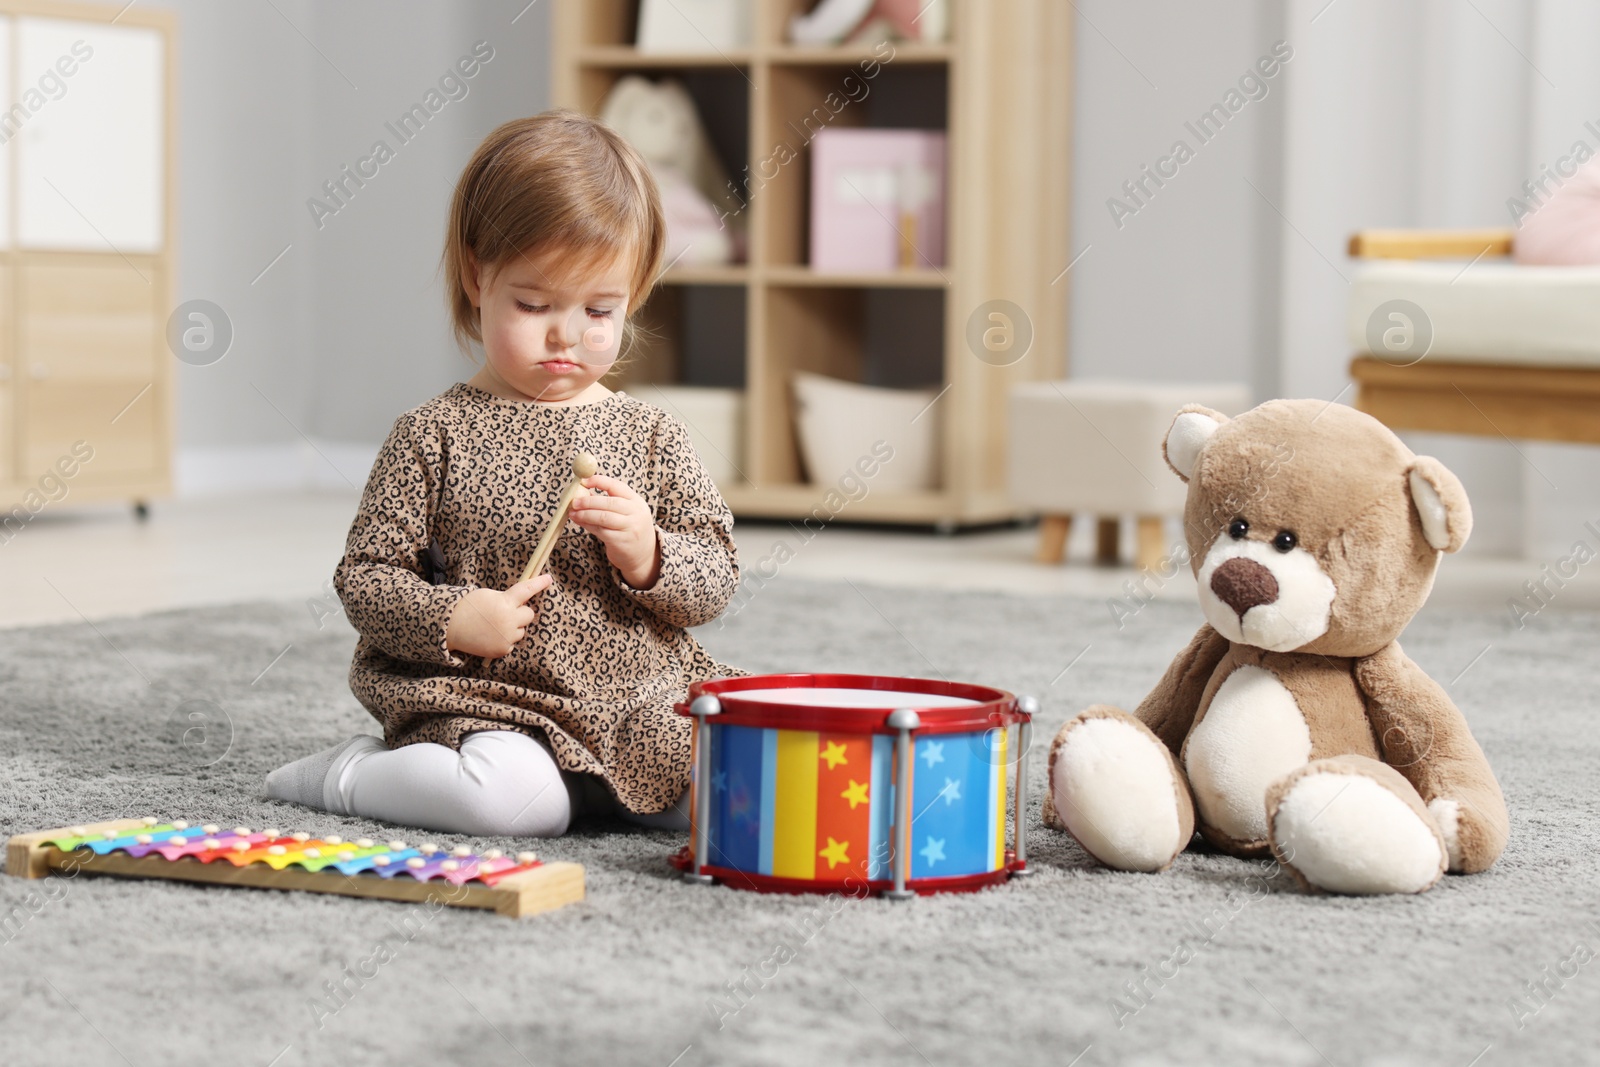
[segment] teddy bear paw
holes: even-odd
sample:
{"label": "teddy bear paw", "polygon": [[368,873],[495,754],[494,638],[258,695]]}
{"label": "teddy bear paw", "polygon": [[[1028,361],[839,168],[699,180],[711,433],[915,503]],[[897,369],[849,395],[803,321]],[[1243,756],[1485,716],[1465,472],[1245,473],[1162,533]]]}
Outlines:
{"label": "teddy bear paw", "polygon": [[1358,770],[1318,770],[1314,763],[1277,783],[1269,797],[1269,822],[1273,853],[1314,888],[1341,894],[1416,893],[1431,887],[1445,871],[1447,856],[1444,842],[1418,797],[1404,798],[1399,787],[1411,791],[1408,782],[1397,785]]}
{"label": "teddy bear paw", "polygon": [[1167,748],[1142,724],[1119,710],[1098,709],[1067,723],[1057,743],[1051,770],[1051,797],[1057,818],[1089,854],[1111,868],[1128,871],[1158,871],[1166,868],[1187,844],[1194,826],[1186,785],[1176,779],[1176,770]]}
{"label": "teddy bear paw", "polygon": [[1428,810],[1439,826],[1447,851],[1449,871],[1459,871],[1462,867],[1459,834],[1461,812],[1459,803],[1453,799],[1440,798],[1428,803]]}

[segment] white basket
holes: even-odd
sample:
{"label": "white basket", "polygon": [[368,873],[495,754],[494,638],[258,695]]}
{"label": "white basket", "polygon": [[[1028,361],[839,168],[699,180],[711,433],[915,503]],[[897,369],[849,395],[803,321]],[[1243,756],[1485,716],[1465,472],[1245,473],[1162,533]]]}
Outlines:
{"label": "white basket", "polygon": [[737,389],[642,383],[627,387],[627,392],[662,409],[685,424],[703,466],[720,488],[744,481],[742,447],[745,399],[742,391]]}
{"label": "white basket", "polygon": [[[939,411],[934,402],[938,390],[901,390],[867,386],[805,372],[796,372],[793,378],[802,458],[811,483],[830,486],[852,471],[860,478],[863,460],[881,464],[869,483],[874,491],[912,491],[933,489],[939,484]],[[881,441],[893,449],[892,459],[883,461]]]}
{"label": "white basket", "polygon": [[680,52],[691,53],[712,53],[749,47],[751,37],[751,7],[746,0],[645,0],[640,4],[635,43],[640,53]]}

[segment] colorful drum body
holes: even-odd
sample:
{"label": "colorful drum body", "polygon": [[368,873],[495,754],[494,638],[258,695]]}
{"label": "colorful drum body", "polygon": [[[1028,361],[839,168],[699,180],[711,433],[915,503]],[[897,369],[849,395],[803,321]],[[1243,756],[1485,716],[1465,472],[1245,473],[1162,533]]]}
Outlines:
{"label": "colorful drum body", "polygon": [[[714,714],[697,715],[692,844],[674,859],[678,866],[735,887],[776,892],[873,892],[900,887],[910,892],[975,889],[1005,880],[1026,864],[1007,843],[1006,816],[1018,759],[1029,717],[1012,694],[993,688],[929,680],[859,675],[796,674],[755,676],[696,683],[677,710],[686,715],[716,707]],[[915,711],[916,728],[898,729],[890,722],[897,709]],[[910,794],[909,818],[902,816],[901,782]]]}

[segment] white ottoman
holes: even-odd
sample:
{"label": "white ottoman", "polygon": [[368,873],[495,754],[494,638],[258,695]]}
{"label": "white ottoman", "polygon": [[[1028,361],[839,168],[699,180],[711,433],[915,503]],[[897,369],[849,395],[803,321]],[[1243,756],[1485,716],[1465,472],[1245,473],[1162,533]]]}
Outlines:
{"label": "white ottoman", "polygon": [[1136,567],[1155,568],[1164,553],[1162,518],[1182,514],[1187,489],[1162,458],[1162,442],[1175,414],[1184,405],[1196,402],[1231,416],[1250,408],[1250,391],[1247,385],[1230,383],[1158,384],[1145,382],[1088,380],[1026,383],[1014,387],[1009,400],[1009,492],[1016,505],[1041,514],[1040,562],[1061,563],[1075,512],[1097,516],[1097,560],[1103,563],[1117,563],[1120,516],[1137,516]]}

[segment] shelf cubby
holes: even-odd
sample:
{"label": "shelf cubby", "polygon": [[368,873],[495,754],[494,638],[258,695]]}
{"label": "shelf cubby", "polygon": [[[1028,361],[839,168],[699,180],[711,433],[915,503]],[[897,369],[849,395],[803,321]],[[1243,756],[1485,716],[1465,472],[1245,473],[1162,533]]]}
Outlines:
{"label": "shelf cubby", "polygon": [[[760,346],[764,354],[759,373],[752,376],[746,397],[752,420],[783,427],[792,423],[790,383],[795,372],[807,372],[878,387],[912,389],[941,388],[944,381],[943,290],[926,288],[894,288],[843,284],[823,285],[764,284],[759,299],[764,302]],[[760,487],[807,486],[796,433],[760,434],[747,471]]]}
{"label": "shelf cubby", "polygon": [[767,147],[749,171],[750,200],[763,199],[766,207],[758,212],[764,263],[781,266],[804,266],[809,260],[811,141],[824,128],[906,128],[942,130],[948,127],[949,76],[945,67],[897,69],[881,64],[876,74],[869,79],[858,64],[818,63],[794,66],[771,65],[766,72],[768,79],[759,112],[763,125],[757,139]]}
{"label": "shelf cubby", "polygon": [[635,341],[619,371],[621,383],[677,384],[744,389],[747,370],[748,290],[743,284],[661,285],[635,318]]}

